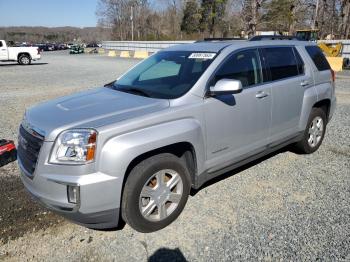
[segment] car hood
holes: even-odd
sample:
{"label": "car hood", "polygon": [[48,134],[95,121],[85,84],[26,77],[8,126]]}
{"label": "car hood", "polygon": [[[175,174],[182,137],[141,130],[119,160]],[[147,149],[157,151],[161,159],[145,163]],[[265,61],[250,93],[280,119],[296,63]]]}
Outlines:
{"label": "car hood", "polygon": [[165,108],[169,107],[169,101],[162,99],[154,99],[118,91],[104,87],[81,92],[42,103],[33,107],[29,108],[26,112],[24,121],[26,125],[44,136],[46,141],[54,141],[57,135],[64,130],[72,128],[95,128],[130,119],[161,110]]}

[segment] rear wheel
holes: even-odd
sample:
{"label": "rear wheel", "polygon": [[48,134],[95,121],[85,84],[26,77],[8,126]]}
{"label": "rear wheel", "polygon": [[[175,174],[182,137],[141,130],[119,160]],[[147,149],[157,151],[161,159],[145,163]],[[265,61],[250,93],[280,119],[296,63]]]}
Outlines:
{"label": "rear wheel", "polygon": [[300,153],[309,154],[314,152],[319,148],[322,143],[325,134],[326,126],[326,115],[324,111],[320,108],[313,108],[310,114],[306,130],[304,132],[303,139],[296,144],[296,148]]}
{"label": "rear wheel", "polygon": [[30,56],[26,54],[21,54],[23,55],[20,55],[18,59],[18,63],[21,65],[27,65],[31,64],[31,60]]}
{"label": "rear wheel", "polygon": [[136,230],[142,232],[151,232],[156,231],[165,227],[174,221],[182,211],[187,201],[190,190],[190,178],[185,162],[181,159],[172,154],[164,153],[148,158],[140,163],[132,169],[127,179],[124,189],[122,203],[122,216],[126,223],[127,223]]}

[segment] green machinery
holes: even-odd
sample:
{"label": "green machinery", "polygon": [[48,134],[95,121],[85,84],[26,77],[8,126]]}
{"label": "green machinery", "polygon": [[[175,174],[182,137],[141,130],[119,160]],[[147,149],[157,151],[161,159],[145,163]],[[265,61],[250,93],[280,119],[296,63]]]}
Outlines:
{"label": "green machinery", "polygon": [[82,46],[78,45],[73,45],[71,48],[69,53],[72,54],[79,54],[84,53],[84,48]]}

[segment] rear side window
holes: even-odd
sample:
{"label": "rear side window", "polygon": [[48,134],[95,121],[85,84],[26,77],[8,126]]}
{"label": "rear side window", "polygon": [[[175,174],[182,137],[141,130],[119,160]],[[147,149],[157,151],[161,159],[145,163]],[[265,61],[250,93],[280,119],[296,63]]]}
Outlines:
{"label": "rear side window", "polygon": [[302,63],[301,58],[298,62],[292,47],[272,47],[270,48],[264,48],[264,53],[265,59],[270,70],[271,78],[272,81],[278,80],[282,79],[296,76],[303,73],[303,68],[302,70],[300,63]]}
{"label": "rear side window", "polygon": [[313,61],[318,70],[321,71],[329,70],[331,69],[329,64],[323,53],[319,47],[317,46],[306,46],[305,48],[308,53]]}
{"label": "rear side window", "polygon": [[258,51],[255,49],[246,50],[240,51],[234,54],[226,61],[224,63],[219,69],[215,76],[214,85],[218,80],[223,79],[233,79],[241,81],[243,87],[247,87],[262,83],[261,67],[260,64]]}

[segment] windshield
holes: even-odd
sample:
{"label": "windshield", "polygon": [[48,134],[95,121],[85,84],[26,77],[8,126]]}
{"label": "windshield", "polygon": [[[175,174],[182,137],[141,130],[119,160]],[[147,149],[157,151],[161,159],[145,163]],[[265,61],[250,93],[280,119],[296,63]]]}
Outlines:
{"label": "windshield", "polygon": [[216,55],[215,53],[192,52],[184,51],[163,51],[165,52],[160,52],[150,57],[139,64],[128,72],[113,84],[114,88],[117,90],[145,96],[155,98],[170,99],[177,98],[188,92],[211,63]]}

